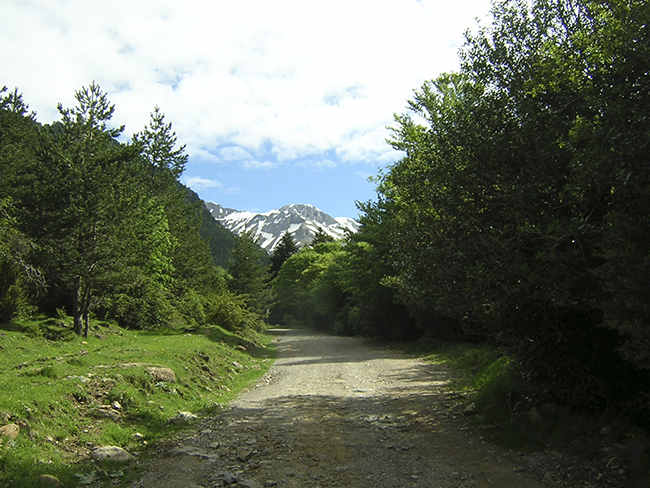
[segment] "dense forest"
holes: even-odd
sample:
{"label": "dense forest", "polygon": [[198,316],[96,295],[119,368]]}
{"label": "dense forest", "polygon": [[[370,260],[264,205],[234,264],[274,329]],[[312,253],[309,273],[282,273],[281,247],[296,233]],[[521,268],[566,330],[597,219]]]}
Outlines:
{"label": "dense forest", "polygon": [[650,170],[648,155],[650,139],[650,4],[640,0],[542,0],[531,2],[517,0],[494,2],[492,24],[467,37],[458,72],[443,74],[415,91],[406,113],[395,116],[390,143],[403,157],[377,176],[377,200],[359,204],[361,229],[342,243],[321,243],[293,254],[280,269],[274,285],[279,301],[273,313],[289,322],[306,323],[347,334],[363,334],[397,339],[466,340],[487,343],[510,355],[523,378],[538,385],[533,402],[554,401],[604,412],[614,405],[647,419],[650,358]]}
{"label": "dense forest", "polygon": [[83,335],[90,315],[135,328],[168,327],[213,323],[235,330],[260,329],[264,322],[311,326],[338,333],[402,340],[462,340],[489,344],[511,357],[520,377],[538,386],[526,401],[553,401],[603,412],[613,406],[647,420],[650,391],[650,167],[647,160],[650,132],[650,4],[641,0],[495,0],[492,24],[467,35],[457,72],[443,74],[416,89],[405,113],[396,115],[389,141],[401,157],[376,177],[377,200],[359,203],[361,229],[339,243],[320,234],[310,246],[299,250],[286,234],[269,261],[250,236],[224,237],[196,198],[178,183],[188,158],[157,107],[148,125],[128,142],[119,141],[124,128],[111,124],[113,108],[96,83],[78,91],[76,108],[59,107],[61,120],[42,126],[17,91],[3,91],[0,106],[0,320],[36,312],[71,314],[76,332]]}
{"label": "dense forest", "polygon": [[0,322],[38,312],[53,316],[71,316],[75,333],[87,335],[90,317],[114,321],[135,329],[189,327],[213,322],[232,330],[261,329],[265,318],[251,310],[252,297],[245,277],[226,272],[233,249],[244,247],[251,255],[239,255],[241,260],[256,262],[262,274],[260,251],[217,225],[196,195],[178,182],[187,161],[184,145],[179,147],[171,125],[156,106],[148,125],[126,142],[119,141],[125,128],[112,123],[114,107],[96,83],[76,92],[77,107],[58,107],[61,119],[49,125],[40,124],[17,89],[0,91],[0,266]]}

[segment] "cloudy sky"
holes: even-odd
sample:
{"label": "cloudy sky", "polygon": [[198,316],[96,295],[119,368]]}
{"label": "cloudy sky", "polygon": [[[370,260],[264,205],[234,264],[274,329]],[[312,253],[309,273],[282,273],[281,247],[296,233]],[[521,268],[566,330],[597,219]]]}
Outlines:
{"label": "cloudy sky", "polygon": [[486,19],[491,3],[487,0],[0,0],[0,86],[17,87],[42,124],[58,119],[57,104],[73,107],[75,91],[96,81],[115,105],[114,125],[126,125],[127,136],[145,127],[156,104],[172,124],[180,142],[186,144],[190,160],[182,180],[203,198],[238,210],[267,211],[291,203],[310,203],[333,216],[357,217],[355,202],[374,199],[374,185],[367,178],[400,157],[386,142],[394,113],[402,113],[413,91],[428,79],[458,68],[457,52],[466,29],[476,29],[476,19]]}

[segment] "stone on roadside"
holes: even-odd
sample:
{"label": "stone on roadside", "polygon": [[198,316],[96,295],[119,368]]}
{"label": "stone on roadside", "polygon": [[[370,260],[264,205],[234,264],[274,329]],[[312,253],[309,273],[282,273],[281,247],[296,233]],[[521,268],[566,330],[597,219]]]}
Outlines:
{"label": "stone on roadside", "polygon": [[175,383],[176,381],[175,373],[172,369],[164,367],[148,367],[147,372],[152,375],[153,379],[156,381],[168,382]]}
{"label": "stone on roadside", "polygon": [[109,406],[100,406],[97,411],[97,415],[108,418],[115,421],[119,420],[121,417],[121,415],[119,411],[114,409]]}
{"label": "stone on roadside", "polygon": [[60,480],[56,477],[52,475],[47,474],[43,474],[38,477],[37,481],[40,486],[49,487],[62,487],[63,485]]}
{"label": "stone on roadside", "polygon": [[237,458],[242,462],[246,462],[250,460],[254,453],[255,452],[251,449],[246,447],[239,447],[236,454]]}
{"label": "stone on roadside", "polygon": [[479,409],[477,405],[475,403],[471,403],[470,405],[466,407],[463,411],[464,415],[476,415],[479,413]]}
{"label": "stone on roadside", "polygon": [[195,415],[190,412],[182,411],[177,413],[174,417],[170,418],[169,422],[177,424],[182,424],[189,423],[190,421],[198,419],[198,416]]}
{"label": "stone on roadside", "polygon": [[[18,425],[11,423],[13,424],[8,424],[0,427],[0,437],[7,437],[11,440],[15,440],[19,435],[20,429]],[[0,443],[2,442],[0,439]]]}
{"label": "stone on roadside", "polygon": [[135,457],[123,449],[119,447],[115,446],[105,446],[97,449],[91,453],[91,458],[95,460],[101,461],[130,462]]}
{"label": "stone on roadside", "polygon": [[245,481],[240,481],[237,485],[238,488],[264,488],[262,484],[254,480],[243,480]]}
{"label": "stone on roadside", "polygon": [[231,473],[227,471],[223,473],[223,480],[226,485],[231,485],[237,482],[237,477]]}
{"label": "stone on roadside", "polygon": [[166,453],[170,456],[182,456],[182,455],[215,461],[218,459],[218,455],[206,452],[198,448],[190,446],[181,446],[174,448]]}

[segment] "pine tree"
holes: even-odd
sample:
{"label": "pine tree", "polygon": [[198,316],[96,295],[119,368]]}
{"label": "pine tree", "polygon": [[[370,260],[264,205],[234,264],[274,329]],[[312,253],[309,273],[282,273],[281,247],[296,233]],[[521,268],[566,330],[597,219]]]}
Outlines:
{"label": "pine tree", "polygon": [[319,227],[317,232],[314,237],[310,245],[311,247],[315,247],[319,244],[335,242],[335,239],[330,235],[325,232],[322,227]]}
{"label": "pine tree", "polygon": [[124,127],[113,128],[109,126],[114,110],[106,95],[96,83],[75,93],[78,105],[72,109],[58,105],[62,120],[43,130],[44,139],[39,156],[30,169],[35,176],[32,198],[24,203],[31,217],[27,225],[30,236],[36,239],[42,249],[39,258],[51,288],[68,296],[76,334],[87,334],[89,314],[93,298],[102,294],[108,284],[128,276],[131,281],[153,275],[163,287],[170,270],[169,252],[171,245],[167,222],[160,206],[144,192],[145,170],[137,146],[121,144],[117,140]]}
{"label": "pine tree", "polygon": [[32,178],[26,168],[30,161],[34,159],[38,142],[39,124],[16,88],[10,92],[4,86],[0,91],[0,281],[0,321],[9,320],[27,304],[28,290],[42,291],[44,284],[39,270],[28,262],[28,256],[34,244],[19,230],[18,205],[22,198],[29,198],[32,192]]}
{"label": "pine tree", "polygon": [[270,268],[271,278],[274,279],[277,275],[283,264],[294,254],[298,251],[298,249],[290,233],[286,231],[281,238],[280,242],[276,246],[270,259]]}
{"label": "pine tree", "polygon": [[229,289],[234,293],[246,296],[249,308],[261,316],[267,316],[273,300],[273,296],[269,282],[268,268],[264,266],[263,261],[265,253],[256,243],[251,232],[245,232],[237,238],[229,262],[229,272],[231,276],[229,283]]}
{"label": "pine tree", "polygon": [[159,180],[158,184],[162,184],[176,181],[183,173],[189,157],[185,152],[185,144],[176,149],[177,139],[176,134],[172,129],[172,123],[165,123],[165,116],[157,105],[151,115],[151,119],[149,125],[139,133],[134,134],[132,140],[135,145],[139,145],[150,169],[152,182]]}

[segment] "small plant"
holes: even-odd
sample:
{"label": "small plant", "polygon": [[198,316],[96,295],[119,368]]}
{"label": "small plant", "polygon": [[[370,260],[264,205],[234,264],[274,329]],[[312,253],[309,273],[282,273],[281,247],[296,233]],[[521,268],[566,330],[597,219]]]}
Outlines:
{"label": "small plant", "polygon": [[68,321],[69,317],[64,308],[58,308],[56,309],[56,313],[58,320],[62,323],[60,324],[65,325]]}
{"label": "small plant", "polygon": [[122,447],[127,446],[132,439],[133,430],[125,428],[115,423],[109,423],[104,426],[101,437],[104,444],[112,445]]}
{"label": "small plant", "polygon": [[55,366],[45,366],[38,371],[38,374],[47,378],[56,379],[60,377],[60,373],[57,367]]}

